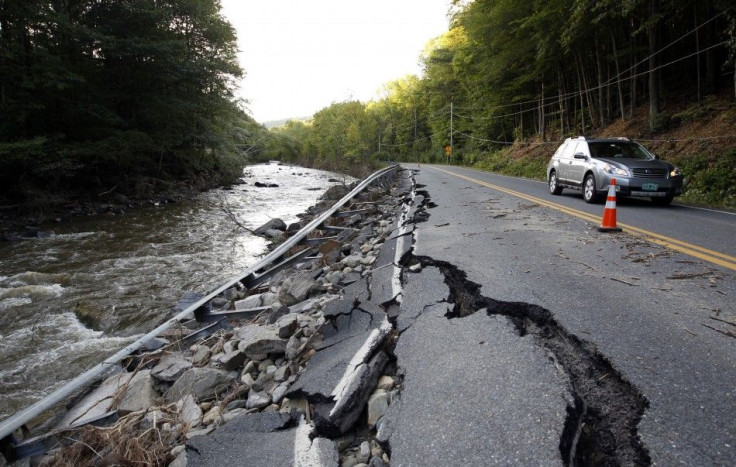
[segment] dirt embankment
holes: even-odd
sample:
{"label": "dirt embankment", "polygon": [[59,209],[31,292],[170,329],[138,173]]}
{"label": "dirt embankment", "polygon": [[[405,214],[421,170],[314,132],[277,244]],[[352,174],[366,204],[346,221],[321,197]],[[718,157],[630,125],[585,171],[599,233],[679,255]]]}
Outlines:
{"label": "dirt embankment", "polygon": [[[648,110],[645,106],[637,108],[633,116],[629,116],[624,120],[618,119],[614,122],[586,135],[592,137],[627,137],[640,143],[656,155],[679,166],[686,178],[686,191],[680,201],[688,203],[718,207],[736,209],[736,101],[727,97],[722,98],[708,97],[699,104],[689,104],[673,105],[663,111],[660,120],[661,130],[654,132],[649,129]],[[513,161],[533,161],[539,166],[544,166],[564,138],[553,129],[543,140],[539,137],[515,144],[505,151]],[[544,173],[540,170],[539,177],[544,179]]]}

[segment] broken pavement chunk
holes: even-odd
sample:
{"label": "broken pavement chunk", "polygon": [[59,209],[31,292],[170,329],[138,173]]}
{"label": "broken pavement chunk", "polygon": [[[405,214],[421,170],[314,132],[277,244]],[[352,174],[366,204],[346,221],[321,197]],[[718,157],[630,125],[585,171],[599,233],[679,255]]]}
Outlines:
{"label": "broken pavement chunk", "polygon": [[240,329],[238,333],[239,344],[238,349],[244,352],[249,358],[253,359],[256,355],[271,354],[283,354],[286,349],[287,340],[279,337],[278,330],[270,327],[262,326],[247,326]]}

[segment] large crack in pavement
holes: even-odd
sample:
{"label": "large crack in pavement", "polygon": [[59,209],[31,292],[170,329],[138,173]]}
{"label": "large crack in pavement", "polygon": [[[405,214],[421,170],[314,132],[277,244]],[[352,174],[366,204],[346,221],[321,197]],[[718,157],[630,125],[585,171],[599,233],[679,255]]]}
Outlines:
{"label": "large crack in pavement", "polygon": [[[529,303],[499,301],[481,294],[481,286],[469,280],[465,272],[450,263],[423,256],[414,256],[412,245],[411,253],[401,260],[406,265],[420,263],[423,268],[434,266],[440,270],[450,291],[448,301],[452,307],[446,315],[447,319],[461,319],[482,310],[489,315],[500,315],[508,318],[515,328],[519,336],[534,335],[534,341],[549,351],[550,357],[568,376],[575,405],[567,407],[567,416],[559,445],[562,460],[567,465],[651,465],[651,459],[638,434],[638,426],[648,406],[646,398],[614,368],[612,364],[591,344],[570,333],[559,324],[549,310]],[[427,208],[434,206],[427,191],[422,191],[422,206],[417,207],[418,215],[412,220],[416,223],[428,220]]]}

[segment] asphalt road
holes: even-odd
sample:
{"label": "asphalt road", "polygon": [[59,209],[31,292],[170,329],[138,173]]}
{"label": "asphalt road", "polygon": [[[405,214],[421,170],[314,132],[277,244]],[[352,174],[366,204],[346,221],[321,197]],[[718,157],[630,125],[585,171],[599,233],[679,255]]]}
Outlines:
{"label": "asphalt road", "polygon": [[[679,204],[676,198],[672,205],[665,207],[653,206],[648,199],[632,198],[617,199],[617,208],[618,222],[625,226],[630,225],[658,234],[673,238],[732,256],[736,256],[736,213],[719,210],[713,210]],[[545,201],[587,213],[600,219],[603,209],[603,202],[595,204],[586,204],[582,199],[582,192],[565,188],[560,196],[554,196],[549,193],[546,183],[534,180],[511,177],[464,168],[451,166],[434,166],[434,170],[440,170],[449,172],[538,198]]]}
{"label": "asphalt road", "polygon": [[[736,426],[732,418],[736,405],[736,277],[730,266],[735,244],[736,215],[676,206],[655,208],[638,201],[621,201],[618,214],[623,233],[600,233],[596,228],[603,205],[587,205],[575,194],[552,197],[544,184],[453,167],[411,166],[429,201],[428,220],[416,224],[413,254],[428,264],[439,264],[464,281],[450,301],[472,283],[483,303],[495,303],[497,309],[470,310],[470,316],[450,318],[437,311],[437,301],[427,300],[438,276],[429,266],[407,280],[398,327],[403,330],[396,349],[397,364],[407,370],[400,403],[390,405],[383,436],[392,445],[392,465],[414,465],[422,460],[452,464],[465,458],[451,444],[459,441],[471,464],[531,461],[545,463],[562,431],[560,408],[570,404],[564,382],[557,378],[555,370],[570,378],[573,393],[590,401],[582,411],[617,412],[631,400],[643,399],[642,408],[631,423],[640,463],[704,465],[736,464]],[[533,340],[518,332],[512,337],[513,320],[503,316],[509,302],[528,311],[542,309],[550,315],[552,333],[564,336],[563,343],[543,340],[541,331]],[[575,353],[579,351],[593,360],[599,375],[591,381],[578,381]],[[614,378],[628,395],[598,401],[600,387]],[[482,455],[466,454],[480,448],[473,441],[478,429],[462,429],[465,425],[489,432],[489,445]],[[526,458],[509,451],[517,434],[524,443],[538,439],[537,451],[524,450]],[[446,404],[432,394],[444,394]],[[697,255],[706,250],[705,260]]]}

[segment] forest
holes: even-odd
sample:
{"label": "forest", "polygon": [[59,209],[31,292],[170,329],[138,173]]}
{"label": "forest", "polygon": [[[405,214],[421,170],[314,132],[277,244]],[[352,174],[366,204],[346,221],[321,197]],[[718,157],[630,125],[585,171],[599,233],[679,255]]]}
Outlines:
{"label": "forest", "polygon": [[[663,155],[693,156],[692,160],[681,162],[692,171],[711,170],[707,186],[726,189],[731,197],[736,196],[733,180],[736,169],[736,130],[705,140],[694,138],[686,148],[658,144],[676,126],[725,109],[726,127],[736,128],[736,10],[731,0],[478,0],[453,3],[448,32],[428,43],[421,57],[422,76],[406,76],[385,84],[380,98],[370,102],[336,102],[316,113],[311,121],[292,121],[272,131],[275,136],[266,150],[270,157],[309,162],[344,160],[350,165],[365,161],[451,162],[543,179],[545,164],[564,137],[582,135],[595,136],[614,123],[630,122],[644,115],[644,129],[615,136],[644,136]],[[526,152],[516,150],[521,142],[529,148]],[[699,151],[704,147],[720,151]],[[724,196],[722,189],[713,196]]]}
{"label": "forest", "polygon": [[266,130],[250,118],[233,97],[234,82],[243,72],[237,62],[236,32],[221,15],[218,0],[0,0],[0,199],[7,203],[58,197],[64,194],[134,193],[142,196],[180,183],[193,187],[208,187],[239,177],[249,151],[256,151],[251,142]]}
{"label": "forest", "polygon": [[[383,161],[448,162],[538,178],[555,146],[567,136],[598,135],[617,124],[617,136],[645,137],[664,157],[672,155],[694,175],[692,187],[706,186],[718,196],[735,196],[736,125],[736,9],[730,0],[455,0],[448,14],[448,32],[428,42],[420,59],[422,74],[402,77],[383,85],[380,97],[368,102],[336,102],[315,113],[309,121],[292,121],[269,131],[250,117],[233,93],[243,71],[236,60],[236,32],[220,13],[220,0],[0,0],[0,206],[74,194],[128,193],[141,196],[178,187],[202,189],[232,182],[247,162],[274,159],[357,174]],[[721,121],[708,138],[686,136],[690,142],[666,143],[673,128],[688,122],[704,122],[717,113]],[[644,129],[625,126],[644,120]]]}

